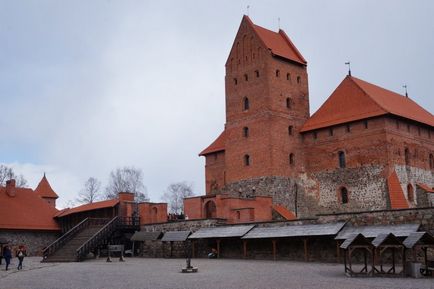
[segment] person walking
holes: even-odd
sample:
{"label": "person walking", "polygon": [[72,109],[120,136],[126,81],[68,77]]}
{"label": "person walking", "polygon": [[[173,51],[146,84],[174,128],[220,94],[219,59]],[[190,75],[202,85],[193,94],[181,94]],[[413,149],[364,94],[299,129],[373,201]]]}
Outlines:
{"label": "person walking", "polygon": [[25,247],[21,245],[16,253],[16,257],[18,258],[19,262],[17,269],[20,270],[22,270],[22,266],[25,255],[26,257],[26,252]]}
{"label": "person walking", "polygon": [[7,271],[10,264],[10,263],[12,256],[11,250],[9,246],[5,246],[3,250],[3,258],[5,259],[6,265],[6,271]]}

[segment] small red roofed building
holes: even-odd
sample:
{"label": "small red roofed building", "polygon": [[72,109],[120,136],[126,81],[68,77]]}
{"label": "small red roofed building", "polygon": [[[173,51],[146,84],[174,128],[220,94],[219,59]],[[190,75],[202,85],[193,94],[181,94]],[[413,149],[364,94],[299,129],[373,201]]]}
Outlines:
{"label": "small red roofed building", "polygon": [[[432,206],[434,181],[434,116],[416,103],[412,99],[348,75],[319,109],[310,117],[307,66],[307,62],[283,30],[274,32],[254,24],[246,15],[242,20],[227,60],[225,82],[226,117],[225,130],[199,155],[205,157],[205,180],[206,196],[186,200],[186,215],[197,218],[206,216],[208,199],[212,199],[216,206],[216,215],[234,221],[233,215],[222,213],[238,207],[220,201],[230,197],[237,198],[272,197],[273,212],[281,211],[280,216],[309,217],[319,213],[348,212]],[[261,210],[270,211],[268,205]]]}
{"label": "small red roofed building", "polygon": [[[57,238],[60,233],[60,227],[55,221],[54,217],[58,212],[53,203],[57,197],[44,175],[41,183],[46,183],[52,192],[44,191],[36,192],[29,188],[16,187],[15,179],[8,180],[5,187],[0,187],[0,202],[1,206],[0,213],[0,238],[7,240],[14,249],[20,245],[25,245],[28,249],[30,255],[40,254],[42,249]],[[50,202],[45,198],[47,195]]]}

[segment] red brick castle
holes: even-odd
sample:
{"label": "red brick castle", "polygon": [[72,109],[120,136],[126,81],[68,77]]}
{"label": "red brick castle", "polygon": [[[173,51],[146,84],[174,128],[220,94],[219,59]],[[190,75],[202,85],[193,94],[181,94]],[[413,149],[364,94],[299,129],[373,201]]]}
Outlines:
{"label": "red brick castle", "polygon": [[[434,116],[407,97],[382,88],[351,76],[347,76],[317,112],[310,117],[307,66],[307,62],[283,30],[274,32],[256,25],[244,15],[226,64],[226,120],[225,129],[212,144],[200,153],[206,160],[206,196],[198,197],[202,201],[186,199],[186,213],[199,217],[215,216],[219,209],[215,207],[216,197],[243,200],[252,200],[249,205],[232,205],[232,213],[221,217],[237,220],[247,208],[251,220],[256,220],[255,214],[263,215],[264,205],[254,205],[254,200],[259,197],[272,197],[273,209],[281,215],[303,217],[321,213],[358,211],[432,206],[434,179]],[[222,206],[219,211],[227,210],[228,206]]]}

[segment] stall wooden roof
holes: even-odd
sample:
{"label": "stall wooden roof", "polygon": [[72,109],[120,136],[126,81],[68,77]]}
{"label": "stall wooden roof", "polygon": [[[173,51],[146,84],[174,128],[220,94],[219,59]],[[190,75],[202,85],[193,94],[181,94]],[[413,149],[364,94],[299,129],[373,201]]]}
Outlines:
{"label": "stall wooden roof", "polygon": [[186,241],[191,234],[191,231],[167,231],[169,232],[165,232],[163,237],[162,240],[163,242],[170,241],[175,241],[181,242]]}
{"label": "stall wooden roof", "polygon": [[150,240],[152,241],[157,240],[161,237],[162,233],[163,232],[152,232],[136,231],[130,239],[132,241],[145,241]]}
{"label": "stall wooden roof", "polygon": [[350,235],[362,233],[366,238],[374,238],[381,234],[385,234],[392,233],[398,237],[405,237],[409,236],[412,232],[417,232],[421,224],[400,224],[398,225],[383,225],[361,226],[356,227],[354,226],[348,225],[343,228],[336,237],[335,239],[339,240],[343,240],[348,239]]}
{"label": "stall wooden roof", "polygon": [[192,234],[189,238],[190,239],[195,239],[216,238],[224,238],[237,237],[241,237],[248,233],[249,231],[253,229],[255,225],[241,225],[236,226],[222,226],[216,227],[202,228]]}
{"label": "stall wooden roof", "polygon": [[403,242],[403,243],[406,248],[412,248],[416,245],[430,245],[434,246],[434,236],[427,232],[414,232],[409,235]]}
{"label": "stall wooden roof", "polygon": [[297,225],[278,227],[260,227],[255,228],[242,237],[242,239],[249,239],[272,238],[297,237],[310,236],[320,236],[335,235],[344,227],[345,223],[343,221],[338,223],[322,224]]}
{"label": "stall wooden roof", "polygon": [[381,246],[388,245],[402,245],[402,243],[394,234],[390,233],[388,234],[380,234],[372,241],[372,245],[377,248]]}
{"label": "stall wooden roof", "polygon": [[353,234],[349,235],[347,239],[341,244],[340,248],[344,249],[348,249],[349,246],[354,245],[371,247],[371,249],[373,245],[371,243],[364,235],[359,233],[360,234]]}

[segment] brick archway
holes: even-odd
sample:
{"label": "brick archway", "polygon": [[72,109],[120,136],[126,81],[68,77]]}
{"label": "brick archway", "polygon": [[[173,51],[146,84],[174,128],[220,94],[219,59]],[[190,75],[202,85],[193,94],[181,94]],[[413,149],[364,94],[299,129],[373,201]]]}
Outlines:
{"label": "brick archway", "polygon": [[210,200],[206,202],[204,208],[204,212],[205,218],[209,219],[210,218],[216,218],[216,206],[214,201]]}

